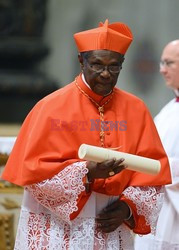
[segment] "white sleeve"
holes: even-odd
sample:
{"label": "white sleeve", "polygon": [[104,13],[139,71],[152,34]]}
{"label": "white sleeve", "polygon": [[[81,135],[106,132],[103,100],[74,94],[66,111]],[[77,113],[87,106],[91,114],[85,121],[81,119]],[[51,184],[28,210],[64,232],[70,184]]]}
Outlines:
{"label": "white sleeve", "polygon": [[165,185],[165,193],[167,201],[170,202],[175,211],[179,214],[179,178],[179,150],[177,146],[176,144],[177,149],[173,148],[176,146],[173,146],[172,151],[174,155],[172,156],[174,157],[169,157],[170,166],[172,178],[172,183],[168,185]]}
{"label": "white sleeve", "polygon": [[147,226],[148,225],[150,225],[151,229],[151,233],[155,233],[156,226],[158,217],[162,206],[164,195],[164,189],[162,186],[156,187],[147,186],[145,187],[135,187],[129,186],[131,187],[126,188],[123,193],[125,197],[129,199],[135,204],[138,216],[139,215],[143,215],[145,218]]}
{"label": "white sleeve", "polygon": [[165,188],[165,193],[167,197],[167,198],[170,202],[177,213],[178,215],[179,213],[179,179],[178,182],[176,182],[170,185],[166,185]]}
{"label": "white sleeve", "polygon": [[56,215],[61,219],[65,221],[70,222],[70,214],[71,214],[78,209],[77,205],[77,201],[79,194],[85,190],[85,187],[83,183],[83,179],[89,170],[86,167],[86,162],[77,162],[68,166],[50,179],[45,180],[39,183],[26,186],[25,189],[30,192],[36,201]]}

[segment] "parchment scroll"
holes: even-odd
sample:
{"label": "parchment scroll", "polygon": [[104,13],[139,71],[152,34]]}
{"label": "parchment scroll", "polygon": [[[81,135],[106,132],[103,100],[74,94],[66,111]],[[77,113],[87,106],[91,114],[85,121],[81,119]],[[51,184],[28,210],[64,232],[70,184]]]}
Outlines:
{"label": "parchment scroll", "polygon": [[85,144],[83,144],[79,147],[78,154],[79,158],[82,159],[90,161],[100,162],[114,158],[117,160],[121,158],[125,159],[123,163],[123,164],[127,165],[126,169],[127,169],[144,173],[148,174],[157,175],[160,171],[161,165],[159,160],[156,160],[140,156],[134,155],[105,148],[98,147]]}

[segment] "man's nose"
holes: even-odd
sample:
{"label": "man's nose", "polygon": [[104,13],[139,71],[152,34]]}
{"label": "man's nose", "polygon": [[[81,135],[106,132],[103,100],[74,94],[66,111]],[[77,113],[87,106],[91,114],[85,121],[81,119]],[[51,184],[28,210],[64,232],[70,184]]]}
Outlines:
{"label": "man's nose", "polygon": [[163,66],[160,66],[160,70],[159,70],[161,74],[165,74],[167,71],[167,66],[166,68],[163,64]]}
{"label": "man's nose", "polygon": [[101,73],[102,76],[106,78],[110,77],[110,75],[111,75],[107,66],[106,65]]}

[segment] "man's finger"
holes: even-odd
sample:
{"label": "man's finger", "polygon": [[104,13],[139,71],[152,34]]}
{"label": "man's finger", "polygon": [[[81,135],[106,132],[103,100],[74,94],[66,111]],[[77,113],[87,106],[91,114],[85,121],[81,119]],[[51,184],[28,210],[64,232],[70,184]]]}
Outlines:
{"label": "man's finger", "polygon": [[97,167],[102,170],[106,170],[107,169],[112,168],[113,164],[114,166],[115,160],[116,159],[112,159],[110,160],[104,161],[100,163],[97,164]]}
{"label": "man's finger", "polygon": [[120,207],[120,203],[118,200],[109,205],[105,208],[103,210],[104,213],[117,209]]}

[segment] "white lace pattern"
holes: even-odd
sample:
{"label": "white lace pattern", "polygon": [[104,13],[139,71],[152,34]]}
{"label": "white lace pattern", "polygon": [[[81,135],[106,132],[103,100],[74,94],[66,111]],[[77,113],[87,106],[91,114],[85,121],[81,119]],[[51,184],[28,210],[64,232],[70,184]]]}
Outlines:
{"label": "white lace pattern", "polygon": [[148,225],[150,225],[152,235],[153,234],[155,233],[158,216],[161,209],[164,197],[164,188],[160,186],[158,187],[134,187],[130,186],[122,193],[126,196],[125,197],[133,201],[133,202],[136,206],[138,216],[139,215],[143,215],[145,218],[147,226]]}
{"label": "white lace pattern", "polygon": [[[70,214],[77,210],[77,201],[79,194],[85,190],[83,179],[88,171],[85,162],[78,162],[68,166],[58,174],[52,178],[39,183],[27,186],[24,193],[24,198],[20,216],[15,246],[14,250],[83,250],[134,250],[134,243],[133,232],[124,224],[118,227],[115,231],[108,234],[103,233],[97,229],[95,221],[96,215],[92,216],[87,213],[88,216],[83,216],[81,212],[75,219],[70,221]],[[133,187],[129,187],[124,191],[124,195],[133,201],[136,205],[138,214],[142,214],[147,218],[151,212],[154,217],[155,206],[156,208],[157,195],[160,195],[156,188],[152,187],[145,188]],[[147,221],[149,224],[149,219]]]}
{"label": "white lace pattern", "polygon": [[70,214],[77,210],[77,200],[78,196],[81,192],[85,190],[85,188],[82,179],[87,173],[88,171],[86,167],[86,162],[78,162],[68,166],[59,173],[52,178],[41,182],[40,183],[27,186],[26,188],[38,202],[46,208],[47,208],[58,216],[58,217],[67,222],[70,223]]}
{"label": "white lace pattern", "polygon": [[35,214],[27,212],[29,211],[22,210],[20,221],[20,227],[18,231],[16,243],[14,250],[56,250],[83,250],[81,249],[90,250],[133,250],[133,236],[125,225],[120,226],[118,229],[113,232],[108,234],[104,234],[96,230],[95,218],[77,218],[73,221],[71,227],[69,224],[53,215]]}

